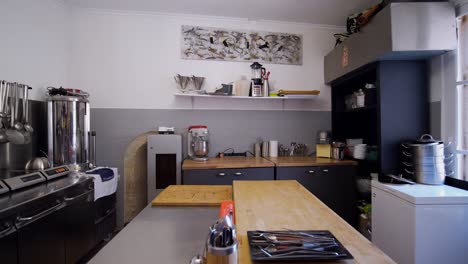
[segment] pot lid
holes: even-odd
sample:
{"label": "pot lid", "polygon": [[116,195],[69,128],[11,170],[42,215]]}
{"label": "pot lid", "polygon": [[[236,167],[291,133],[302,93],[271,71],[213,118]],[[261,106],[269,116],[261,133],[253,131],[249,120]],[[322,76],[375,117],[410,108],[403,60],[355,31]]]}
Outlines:
{"label": "pot lid", "polygon": [[419,139],[412,142],[408,143],[408,145],[413,146],[418,146],[423,145],[427,146],[443,144],[443,142],[442,141],[438,141],[433,138],[432,135],[428,134],[423,134]]}

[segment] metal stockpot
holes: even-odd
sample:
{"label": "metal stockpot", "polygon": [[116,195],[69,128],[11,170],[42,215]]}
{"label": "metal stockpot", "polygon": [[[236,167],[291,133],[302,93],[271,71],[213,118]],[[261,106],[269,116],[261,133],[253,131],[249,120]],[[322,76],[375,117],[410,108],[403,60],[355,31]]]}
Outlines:
{"label": "metal stockpot", "polygon": [[405,169],[407,173],[408,173],[413,175],[416,182],[425,184],[434,185],[440,185],[444,184],[445,176],[445,168],[441,171],[430,170],[428,171],[416,171],[412,172]]}
{"label": "metal stockpot", "polygon": [[47,97],[48,107],[48,156],[52,166],[63,165],[74,165],[78,168],[83,167],[88,167],[89,162],[90,150],[89,146],[90,142],[90,108],[88,100],[84,97],[66,96],[56,95]]}
{"label": "metal stockpot", "polygon": [[402,144],[403,149],[403,155],[411,159],[411,162],[403,162],[405,172],[413,176],[415,181],[419,183],[436,185],[443,184],[446,176],[450,176],[453,172],[447,172],[445,167],[453,163],[453,153],[449,157],[445,157],[445,150],[450,144],[445,144],[441,141],[434,140],[432,136],[427,134],[423,134],[420,139],[414,142]]}
{"label": "metal stockpot", "polygon": [[443,141],[436,141],[430,134],[425,134],[420,137],[420,139],[414,142],[400,144],[404,149],[409,150],[409,154],[408,152],[404,153],[410,155],[414,158],[419,158],[439,156],[445,156],[445,149],[451,145],[449,143],[445,145]]}

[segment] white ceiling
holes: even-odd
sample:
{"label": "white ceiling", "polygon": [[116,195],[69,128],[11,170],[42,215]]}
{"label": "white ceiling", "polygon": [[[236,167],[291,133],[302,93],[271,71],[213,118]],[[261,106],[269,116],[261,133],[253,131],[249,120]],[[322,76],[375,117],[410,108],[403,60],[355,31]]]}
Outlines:
{"label": "white ceiling", "polygon": [[350,14],[357,12],[380,2],[379,0],[223,0],[119,0],[63,0],[76,7],[151,12],[176,13],[196,15],[219,16],[245,18],[256,20],[273,20],[295,22],[330,25],[345,26],[346,17]]}

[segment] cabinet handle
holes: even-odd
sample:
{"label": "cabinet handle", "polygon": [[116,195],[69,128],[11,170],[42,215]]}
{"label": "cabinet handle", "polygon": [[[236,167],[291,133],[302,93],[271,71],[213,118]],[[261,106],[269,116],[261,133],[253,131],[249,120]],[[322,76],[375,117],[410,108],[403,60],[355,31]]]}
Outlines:
{"label": "cabinet handle", "polygon": [[216,175],[218,176],[222,176],[220,177],[226,176],[226,173],[222,172],[221,172]]}
{"label": "cabinet handle", "polygon": [[0,231],[0,238],[4,235],[8,233],[13,229],[13,225],[9,223],[7,223],[6,222],[5,227],[4,229]]}
{"label": "cabinet handle", "polygon": [[60,202],[58,204],[32,216],[28,217],[22,217],[18,216],[16,220],[17,224],[18,223],[26,221],[33,221],[50,213],[57,210],[62,208],[65,204],[62,202],[58,201],[56,202]]}
{"label": "cabinet handle", "polygon": [[330,170],[326,169],[321,170],[326,173],[329,172],[329,171]]}
{"label": "cabinet handle", "polygon": [[95,189],[91,190],[85,193],[83,193],[73,197],[65,197],[64,200],[68,202],[74,201],[75,200],[81,197],[86,196],[90,193],[94,191],[94,190]]}
{"label": "cabinet handle", "polygon": [[244,174],[240,172],[236,172],[236,173],[233,174],[237,176],[241,176]]}
{"label": "cabinet handle", "polygon": [[310,170],[306,172],[309,174],[315,174],[315,171],[314,170]]}

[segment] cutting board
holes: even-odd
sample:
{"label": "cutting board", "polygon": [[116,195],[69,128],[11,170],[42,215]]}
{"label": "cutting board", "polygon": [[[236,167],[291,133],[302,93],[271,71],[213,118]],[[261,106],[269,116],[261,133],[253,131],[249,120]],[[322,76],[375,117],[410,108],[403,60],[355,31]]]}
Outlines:
{"label": "cutting board", "polygon": [[152,202],[152,206],[220,206],[221,201],[232,200],[232,186],[228,185],[171,185],[159,194]]}

